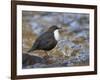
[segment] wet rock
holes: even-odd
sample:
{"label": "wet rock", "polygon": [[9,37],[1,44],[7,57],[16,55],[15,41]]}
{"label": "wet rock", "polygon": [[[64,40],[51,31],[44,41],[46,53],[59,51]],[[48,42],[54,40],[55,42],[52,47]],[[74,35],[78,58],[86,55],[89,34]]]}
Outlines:
{"label": "wet rock", "polygon": [[27,54],[23,53],[22,56],[22,63],[23,67],[30,65],[33,65],[37,63],[45,63],[45,60],[44,59],[40,57]]}

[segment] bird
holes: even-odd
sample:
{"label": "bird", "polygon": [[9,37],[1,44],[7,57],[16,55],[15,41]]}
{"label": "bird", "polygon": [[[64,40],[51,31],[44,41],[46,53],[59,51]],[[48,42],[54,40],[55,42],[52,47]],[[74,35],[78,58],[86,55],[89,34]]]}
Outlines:
{"label": "bird", "polygon": [[55,25],[52,26],[45,32],[38,37],[33,44],[31,48],[32,49],[30,49],[26,52],[31,52],[36,50],[40,50],[49,51],[53,49],[57,44],[57,43],[59,40],[59,29],[61,29],[61,28]]}

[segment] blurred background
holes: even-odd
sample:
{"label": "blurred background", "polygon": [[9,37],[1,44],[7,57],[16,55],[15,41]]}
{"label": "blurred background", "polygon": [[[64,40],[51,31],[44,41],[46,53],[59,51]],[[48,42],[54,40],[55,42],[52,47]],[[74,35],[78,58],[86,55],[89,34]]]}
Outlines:
{"label": "blurred background", "polygon": [[[22,67],[26,69],[27,68],[40,68],[57,67],[62,67],[79,66],[85,66],[89,65],[89,14],[77,13],[72,13],[54,12],[49,12],[31,11],[22,11],[22,46],[22,60],[23,58],[22,62],[23,66]],[[52,25],[56,25],[63,28],[63,29],[59,31],[60,35],[60,39],[57,45],[53,50],[49,51],[48,52],[49,56],[50,56],[49,58],[45,58],[46,53],[45,55],[44,51],[37,51],[39,50],[29,53],[26,52],[31,48],[37,37],[38,37],[43,33],[48,30],[48,28],[52,26]]]}

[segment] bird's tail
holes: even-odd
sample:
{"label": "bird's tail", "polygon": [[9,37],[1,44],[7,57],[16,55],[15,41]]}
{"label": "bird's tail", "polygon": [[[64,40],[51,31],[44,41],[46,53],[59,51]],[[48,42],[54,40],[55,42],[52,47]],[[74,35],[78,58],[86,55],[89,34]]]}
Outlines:
{"label": "bird's tail", "polygon": [[31,49],[27,51],[28,53],[32,51]]}
{"label": "bird's tail", "polygon": [[26,52],[32,52],[32,51],[36,50],[36,45],[33,45],[31,49]]}
{"label": "bird's tail", "polygon": [[26,52],[31,52],[35,50],[32,48]]}

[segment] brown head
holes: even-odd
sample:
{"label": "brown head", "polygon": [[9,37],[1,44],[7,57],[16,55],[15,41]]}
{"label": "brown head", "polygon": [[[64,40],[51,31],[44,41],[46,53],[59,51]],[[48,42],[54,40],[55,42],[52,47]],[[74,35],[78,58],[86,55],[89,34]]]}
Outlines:
{"label": "brown head", "polygon": [[48,30],[50,32],[52,32],[58,29],[62,29],[60,28],[55,25],[51,26]]}

